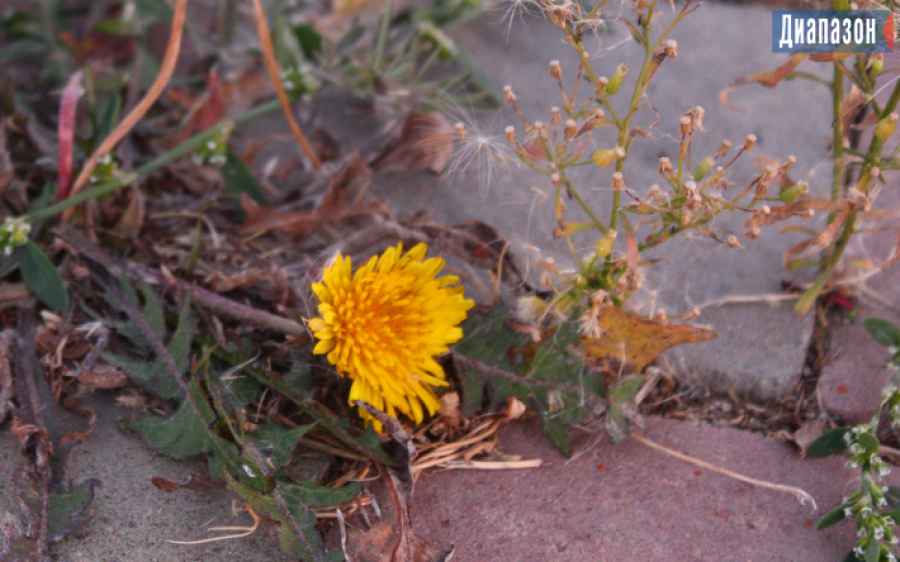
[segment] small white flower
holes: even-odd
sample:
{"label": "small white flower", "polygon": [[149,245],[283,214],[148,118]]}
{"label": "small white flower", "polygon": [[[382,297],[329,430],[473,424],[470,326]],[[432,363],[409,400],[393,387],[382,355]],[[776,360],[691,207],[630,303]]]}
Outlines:
{"label": "small white flower", "polygon": [[876,527],[874,531],[874,538],[879,541],[883,539],[885,535],[884,532],[883,528],[879,527]]}
{"label": "small white flower", "polygon": [[879,498],[876,502],[876,506],[880,508],[887,506],[887,502],[885,498],[881,497],[883,498]]}
{"label": "small white flower", "polygon": [[890,539],[890,544],[895,545],[899,543],[900,543],[900,537],[893,535]]}
{"label": "small white flower", "polygon": [[215,140],[208,140],[206,144],[206,148],[211,151],[216,150],[217,146],[218,146]]}
{"label": "small white flower", "polygon": [[852,469],[855,469],[859,467],[859,463],[856,461],[851,459],[847,464],[848,467]]}
{"label": "small white flower", "polygon": [[864,549],[860,546],[858,546],[853,549],[853,553],[859,558],[861,558],[864,554]]}
{"label": "small white flower", "polygon": [[853,516],[853,509],[850,507],[848,507],[844,509],[844,516],[848,518]]}
{"label": "small white flower", "polygon": [[857,455],[861,453],[863,451],[863,447],[859,444],[855,443],[850,446],[849,450],[850,450],[851,454]]}
{"label": "small white flower", "polygon": [[890,475],[891,471],[891,469],[885,465],[882,465],[879,469],[879,475],[883,477]]}

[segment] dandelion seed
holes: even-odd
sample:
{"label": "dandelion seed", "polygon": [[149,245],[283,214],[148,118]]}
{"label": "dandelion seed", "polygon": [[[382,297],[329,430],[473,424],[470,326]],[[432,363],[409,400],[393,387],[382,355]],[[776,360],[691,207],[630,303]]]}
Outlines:
{"label": "dandelion seed", "polygon": [[[444,370],[433,358],[447,351],[449,344],[459,341],[463,334],[459,326],[475,303],[463,297],[463,290],[455,276],[436,277],[446,262],[440,258],[424,259],[427,245],[419,244],[403,256],[401,244],[374,257],[352,275],[351,258],[338,255],[334,263],[324,271],[322,282],[311,286],[319,300],[318,311],[321,316],[308,322],[318,341],[313,353],[325,354],[341,375],[354,380],[348,399],[364,401],[392,416],[400,412],[420,424],[424,418],[423,404],[431,415],[440,407],[432,386],[447,386]],[[360,414],[380,429],[379,423],[360,409]]]}

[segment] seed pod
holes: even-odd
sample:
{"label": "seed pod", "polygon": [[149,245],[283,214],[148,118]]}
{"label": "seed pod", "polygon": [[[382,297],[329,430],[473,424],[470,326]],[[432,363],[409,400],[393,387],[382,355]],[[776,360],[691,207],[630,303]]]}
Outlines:
{"label": "seed pod", "polygon": [[517,141],[515,129],[513,126],[508,126],[505,130],[506,137],[509,143],[515,145]]}
{"label": "seed pod", "polygon": [[875,130],[875,136],[878,140],[883,142],[889,138],[893,133],[897,122],[900,117],[897,113],[891,113],[890,115],[880,120],[877,124]]}
{"label": "seed pod", "polygon": [[558,80],[562,80],[560,61],[556,60],[550,61],[550,73],[552,77]]}
{"label": "seed pod", "polygon": [[661,157],[659,160],[660,164],[659,171],[660,175],[664,177],[673,173],[673,167],[668,157]]}
{"label": "seed pod", "polygon": [[872,75],[875,76],[880,73],[883,69],[883,53],[873,53],[870,57],[870,66],[872,71]]}
{"label": "seed pod", "polygon": [[578,130],[576,121],[570,118],[566,123],[564,133],[566,138],[571,138],[576,135]]}
{"label": "seed pod", "polygon": [[680,125],[680,134],[684,136],[690,134],[692,130],[692,119],[688,116],[684,116],[680,117],[679,121]]}
{"label": "seed pod", "polygon": [[665,47],[665,52],[667,57],[673,59],[673,60],[677,59],[678,55],[678,51],[677,42],[674,40],[667,40]]}
{"label": "seed pod", "polygon": [[561,124],[562,120],[561,111],[559,107],[555,106],[551,108],[551,116],[550,123],[555,126]]}
{"label": "seed pod", "polygon": [[757,137],[753,134],[749,134],[746,138],[743,148],[744,151],[748,151],[753,148],[753,147],[757,141]]}
{"label": "seed pod", "polygon": [[602,168],[607,166],[617,159],[622,159],[625,155],[625,150],[621,147],[617,147],[614,149],[600,149],[594,152],[592,159],[593,163],[598,167]]}
{"label": "seed pod", "polygon": [[803,194],[807,192],[808,188],[807,184],[804,182],[799,182],[796,184],[782,189],[779,196],[780,200],[785,203],[791,203],[795,201]]}
{"label": "seed pod", "polygon": [[558,185],[560,181],[560,174],[557,172],[555,172],[550,175],[550,179],[554,187],[558,186]]}
{"label": "seed pod", "polygon": [[727,238],[726,243],[730,248],[734,248],[739,249],[743,248],[743,247],[738,240],[734,235],[732,235]]}
{"label": "seed pod", "polygon": [[613,175],[612,190],[618,190],[623,189],[625,186],[622,172],[615,172]]}
{"label": "seed pod", "polygon": [[731,141],[727,140],[723,140],[717,152],[716,157],[722,157],[726,156],[730,149],[732,145]]}
{"label": "seed pod", "polygon": [[614,242],[617,236],[617,231],[610,229],[604,237],[599,240],[595,245],[595,252],[598,257],[605,258],[609,256],[612,250]]}
{"label": "seed pod", "polygon": [[712,167],[715,163],[715,159],[712,157],[705,157],[693,172],[693,177],[694,181],[699,182],[703,180],[706,176]]}
{"label": "seed pod", "polygon": [[503,87],[504,94],[504,98],[507,103],[511,103],[515,102],[518,98],[513,91],[511,86],[508,85]]}
{"label": "seed pod", "polygon": [[608,91],[609,79],[603,76],[598,79],[598,94],[605,95]]}
{"label": "seed pod", "polygon": [[613,95],[619,91],[623,79],[628,73],[628,68],[624,64],[620,64],[617,68],[611,79],[610,79],[606,89],[608,95]]}

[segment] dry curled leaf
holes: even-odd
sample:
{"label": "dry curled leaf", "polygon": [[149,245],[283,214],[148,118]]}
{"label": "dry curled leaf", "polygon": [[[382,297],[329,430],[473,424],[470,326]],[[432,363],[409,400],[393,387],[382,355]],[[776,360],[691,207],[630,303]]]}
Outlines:
{"label": "dry curled leaf", "polygon": [[600,334],[599,338],[584,337],[580,340],[586,355],[590,360],[601,362],[609,362],[619,365],[626,365],[631,369],[638,372],[669,348],[686,343],[702,342],[718,336],[713,330],[690,325],[663,323],[644,319],[619,309],[611,304],[603,304],[600,309],[599,320]]}
{"label": "dry curled leaf", "polygon": [[241,228],[242,233],[257,236],[273,230],[280,230],[294,237],[304,237],[310,235],[322,224],[341,221],[357,216],[364,216],[372,213],[372,206],[359,205],[357,200],[372,180],[373,171],[356,151],[345,160],[340,169],[332,176],[320,206],[313,210],[283,210],[270,206],[263,207],[254,202],[247,194],[241,194],[240,203],[248,218]]}
{"label": "dry curled leaf", "polygon": [[441,113],[425,113],[411,112],[406,118],[399,138],[379,155],[373,163],[374,171],[417,171],[424,170],[439,173],[444,169],[452,153],[453,147],[453,129]]}
{"label": "dry curled leaf", "polygon": [[811,211],[815,212],[820,211],[832,212],[840,209],[843,203],[829,200],[815,199],[802,199],[792,203],[778,206],[772,208],[767,212],[760,210],[755,211],[753,215],[746,221],[743,228],[746,231],[770,225],[790,218],[795,216],[807,214]]}
{"label": "dry curled leaf", "polygon": [[721,102],[732,109],[736,110],[740,110],[741,108],[730,103],[728,96],[730,93],[740,87],[754,83],[758,83],[766,87],[771,88],[775,87],[778,83],[790,75],[797,66],[806,58],[807,54],[794,54],[788,62],[770,72],[763,72],[740,78],[722,91],[719,96]]}

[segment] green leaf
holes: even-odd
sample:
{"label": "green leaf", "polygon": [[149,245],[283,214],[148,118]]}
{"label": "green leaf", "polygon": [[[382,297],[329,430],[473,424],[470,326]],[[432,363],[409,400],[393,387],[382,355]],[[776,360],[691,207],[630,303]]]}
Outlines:
{"label": "green leaf", "polygon": [[564,457],[569,458],[572,454],[570,437],[564,425],[558,420],[545,412],[541,414],[541,424],[544,434],[548,439],[559,451]]}
{"label": "green leaf", "polygon": [[842,562],[858,562],[859,560],[856,555],[854,551],[851,549],[845,556],[842,560]]}
{"label": "green leaf", "polygon": [[49,498],[48,527],[48,539],[50,543],[56,543],[76,533],[89,522],[92,517],[88,509],[94,498],[94,487],[100,484],[98,480],[92,479],[75,486],[67,484],[58,487],[51,494]]}
{"label": "green leaf", "polygon": [[283,491],[287,503],[302,504],[309,508],[313,508],[337,505],[349,502],[356,498],[361,490],[359,484],[354,482],[336,489],[318,485],[313,477],[298,485],[284,485]]}
{"label": "green leaf", "polygon": [[121,109],[121,98],[117,92],[109,91],[103,93],[98,99],[93,111],[94,131],[93,136],[95,143],[99,144],[103,139],[107,138],[118,120]]}
{"label": "green leaf", "polygon": [[881,318],[872,318],[864,320],[863,324],[868,333],[880,344],[886,347],[893,348],[900,348],[900,328],[893,323]]}
{"label": "green leaf", "polygon": [[873,455],[877,453],[880,447],[880,443],[876,436],[868,432],[863,432],[857,437],[857,441],[868,453]]}
{"label": "green leaf", "polygon": [[17,256],[23,280],[28,287],[41,301],[54,310],[61,312],[68,310],[69,300],[64,282],[58,270],[50,261],[42,249],[30,240],[17,249]]}
{"label": "green leaf", "polygon": [[879,562],[881,551],[881,544],[877,541],[873,541],[870,545],[866,550],[864,554],[864,562]]}
{"label": "green leaf", "polygon": [[900,510],[900,487],[894,486],[889,486],[885,498],[890,506],[896,509]]}
{"label": "green leaf", "polygon": [[196,379],[189,382],[189,389],[195,401],[202,410],[202,417],[198,415],[188,400],[184,400],[174,414],[168,418],[149,416],[129,423],[128,427],[141,435],[143,439],[161,453],[173,458],[182,459],[194,457],[213,450],[214,444],[207,431],[207,427],[217,419]]}
{"label": "green leaf", "polygon": [[259,184],[256,179],[241,158],[232,152],[228,151],[225,164],[220,169],[226,191],[232,195],[238,196],[243,193],[248,194],[258,205],[265,205],[265,197]]}
{"label": "green leaf", "polygon": [[290,461],[296,446],[309,430],[317,424],[304,425],[291,429],[269,422],[249,434],[251,441],[263,454],[267,455],[267,460],[277,471]]}
{"label": "green leaf", "polygon": [[317,60],[322,51],[323,39],[321,35],[317,32],[313,26],[301,23],[301,24],[294,26],[293,30],[304,56],[310,60]]}
{"label": "green leaf", "polygon": [[844,505],[841,505],[836,508],[825,515],[820,519],[815,530],[821,530],[841,522],[845,519]]}
{"label": "green leaf", "polygon": [[896,524],[900,524],[900,510],[894,510],[892,511],[883,513],[883,515],[892,519]]}
{"label": "green leaf", "polygon": [[850,432],[850,428],[842,427],[828,431],[812,442],[806,452],[806,456],[812,458],[822,458],[843,452],[847,449],[847,444],[844,440],[844,435]]}
{"label": "green leaf", "polygon": [[[296,559],[307,560],[317,555],[322,562],[343,562],[344,558],[339,549],[333,549],[325,555],[323,551],[323,544],[316,526],[316,516],[300,500],[300,493],[288,485],[280,484],[275,488],[281,495],[287,505],[286,513],[273,493],[262,493],[250,486],[239,481],[227,473],[226,480],[230,489],[240,495],[259,514],[278,523],[278,535],[282,549],[287,555]],[[309,551],[297,535],[291,519],[296,523],[313,552]]]}
{"label": "green leaf", "polygon": [[[101,356],[109,363],[120,368],[131,381],[160,397],[168,399],[178,398],[182,396],[182,392],[164,360],[159,357],[150,362],[131,359],[105,351]],[[190,356],[190,349],[193,338],[193,324],[191,320],[191,299],[185,298],[180,311],[176,329],[169,341],[167,348],[169,354],[173,359],[179,374],[188,371]],[[156,305],[150,306],[148,302],[148,308],[154,309]],[[151,317],[156,313],[151,311]]]}

